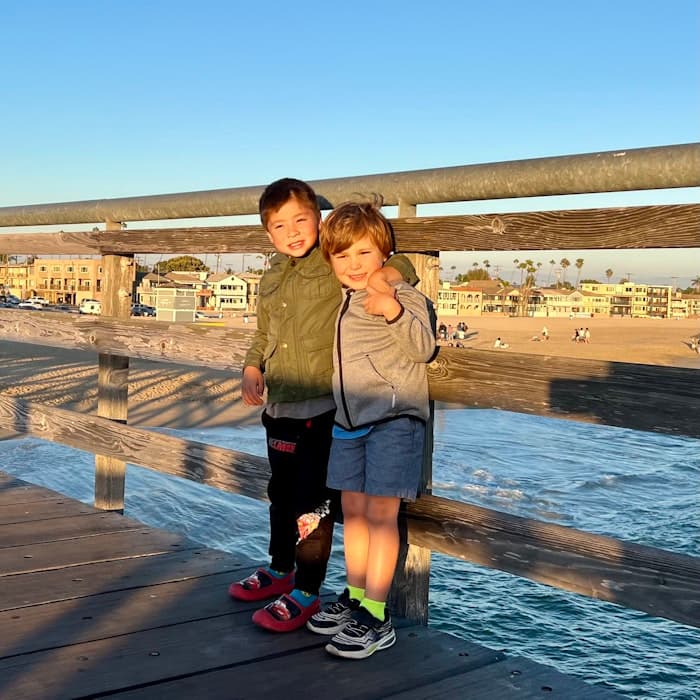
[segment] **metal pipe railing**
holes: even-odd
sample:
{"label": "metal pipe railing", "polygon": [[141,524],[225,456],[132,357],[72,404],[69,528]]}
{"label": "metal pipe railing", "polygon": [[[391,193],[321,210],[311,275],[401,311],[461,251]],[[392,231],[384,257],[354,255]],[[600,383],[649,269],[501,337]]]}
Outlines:
{"label": "metal pipe railing", "polygon": [[[330,208],[359,194],[380,193],[386,205],[440,203],[461,201],[689,187],[700,187],[700,142],[678,145],[553,157],[311,181],[325,208]],[[7,207],[0,208],[0,227],[138,221],[242,215],[257,213],[257,203],[264,185],[247,187],[135,197]]]}

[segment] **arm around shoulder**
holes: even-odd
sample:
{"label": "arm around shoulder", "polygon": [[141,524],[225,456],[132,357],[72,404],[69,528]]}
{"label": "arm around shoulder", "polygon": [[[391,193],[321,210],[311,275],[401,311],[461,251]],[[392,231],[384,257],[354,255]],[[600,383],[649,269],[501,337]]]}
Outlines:
{"label": "arm around shoulder", "polygon": [[[396,271],[400,274],[402,280],[414,287],[418,284],[420,280],[413,265],[407,255],[403,254],[394,254],[385,262],[384,269],[389,268]],[[398,277],[390,280],[391,281],[399,281]]]}

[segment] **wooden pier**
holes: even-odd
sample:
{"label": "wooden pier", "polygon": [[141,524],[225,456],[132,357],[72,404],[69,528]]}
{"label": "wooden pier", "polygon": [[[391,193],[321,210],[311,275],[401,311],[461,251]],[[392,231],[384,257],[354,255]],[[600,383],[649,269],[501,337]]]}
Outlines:
{"label": "wooden pier", "polygon": [[255,563],[230,554],[201,547],[179,535],[146,526],[130,518],[98,510],[57,493],[0,473],[0,696],[3,700],[85,698],[251,699],[270,698],[399,698],[403,700],[437,698],[536,698],[597,699],[618,697],[613,693],[521,658],[469,643],[430,628],[397,620],[398,643],[364,662],[336,659],[323,652],[324,639],[305,630],[285,635],[265,633],[250,622],[255,605],[232,601],[227,594],[228,583],[246,574]]}

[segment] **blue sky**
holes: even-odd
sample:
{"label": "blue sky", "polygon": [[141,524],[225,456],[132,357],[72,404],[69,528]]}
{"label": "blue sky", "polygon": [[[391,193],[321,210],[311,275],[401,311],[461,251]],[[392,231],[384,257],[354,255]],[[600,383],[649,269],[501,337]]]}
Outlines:
{"label": "blue sky", "polygon": [[[700,141],[700,3],[696,0],[589,0],[582,2],[497,0],[420,3],[401,1],[235,3],[209,0],[192,1],[46,2],[26,0],[4,2],[0,36],[3,96],[0,108],[0,206],[140,195],[264,184],[284,175],[316,179]],[[647,253],[574,251],[558,254],[589,259],[582,276],[600,276],[607,267],[634,272],[637,278],[679,276],[679,285],[700,273],[700,251]],[[550,201],[487,202],[464,206],[462,211],[496,211],[700,200],[698,189],[661,193]],[[501,260],[504,272],[521,253],[448,255],[443,266],[463,268],[484,257]],[[552,255],[536,253],[545,263]]]}

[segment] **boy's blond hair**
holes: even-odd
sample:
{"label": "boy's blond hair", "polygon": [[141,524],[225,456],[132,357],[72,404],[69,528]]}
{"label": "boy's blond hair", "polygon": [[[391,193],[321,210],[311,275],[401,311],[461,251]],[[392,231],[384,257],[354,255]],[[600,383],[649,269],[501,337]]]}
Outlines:
{"label": "boy's blond hair", "polygon": [[282,178],[268,185],[263,192],[259,200],[259,212],[263,226],[267,229],[267,225],[270,215],[278,210],[292,198],[312,209],[320,221],[320,209],[315,191],[306,182],[292,178]]}
{"label": "boy's blond hair", "polygon": [[340,205],[332,211],[320,227],[319,240],[321,251],[325,259],[329,260],[331,256],[347,249],[356,241],[365,236],[369,237],[386,258],[390,256],[394,249],[393,231],[389,222],[380,211],[381,199],[373,202],[347,202]]}

